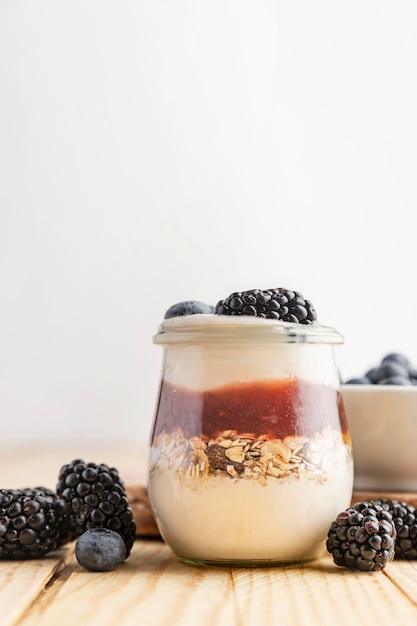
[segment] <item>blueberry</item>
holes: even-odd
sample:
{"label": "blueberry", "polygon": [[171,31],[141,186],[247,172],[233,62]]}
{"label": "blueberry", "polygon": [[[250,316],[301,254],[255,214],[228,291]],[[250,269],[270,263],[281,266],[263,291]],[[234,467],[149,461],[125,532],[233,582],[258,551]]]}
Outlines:
{"label": "blueberry", "polygon": [[181,316],[197,314],[212,314],[214,311],[214,306],[198,301],[191,300],[187,300],[174,304],[168,308],[164,316],[164,320],[165,319]]}
{"label": "blueberry", "polygon": [[386,378],[390,378],[400,376],[408,379],[409,377],[408,368],[404,365],[398,362],[394,361],[386,361],[378,367],[374,375],[374,379],[376,383],[379,383],[382,379]]}
{"label": "blueberry", "polygon": [[409,360],[405,356],[400,353],[390,353],[383,357],[381,361],[381,365],[385,364],[387,362],[395,362],[400,364],[404,366],[404,367],[408,369],[410,364],[409,365]]}
{"label": "blueberry", "polygon": [[404,355],[398,352],[392,352],[384,356],[380,361],[378,366],[370,368],[363,376],[359,376],[349,380],[344,384],[353,384],[394,385],[417,385],[417,369],[412,366],[408,358]]}
{"label": "blueberry", "polygon": [[362,376],[364,377],[358,377],[347,380],[345,384],[372,384],[372,381],[366,376]]}
{"label": "blueberry", "polygon": [[377,383],[379,385],[408,385],[412,384],[412,383],[409,378],[404,376],[398,375],[391,375],[393,376],[388,376],[380,379]]}
{"label": "blueberry", "polygon": [[125,560],[126,554],[126,546],[121,536],[117,533],[106,528],[95,528],[85,531],[78,539],[75,546],[75,553],[78,563],[90,571],[110,571],[114,569]]}
{"label": "blueberry", "polygon": [[378,371],[378,367],[373,367],[367,371],[365,375],[365,377],[369,379],[371,382],[372,383],[376,383],[377,381]]}

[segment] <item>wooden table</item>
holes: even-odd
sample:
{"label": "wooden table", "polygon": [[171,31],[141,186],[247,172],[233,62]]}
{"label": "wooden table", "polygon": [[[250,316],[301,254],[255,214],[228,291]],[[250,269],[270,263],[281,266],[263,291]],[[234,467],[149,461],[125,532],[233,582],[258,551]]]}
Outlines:
{"label": "wooden table", "polygon": [[[85,624],[92,626],[256,626],[315,626],[364,624],[395,625],[403,623],[417,624],[417,561],[393,561],[380,573],[357,573],[337,567],[329,556],[308,565],[272,568],[244,569],[192,567],[179,562],[161,539],[139,537],[129,558],[118,569],[108,573],[87,572],[76,563],[72,544],[40,560],[14,562],[0,561],[0,626],[70,626]],[[41,485],[54,488],[59,466],[76,458],[115,465],[126,483],[142,484],[145,474],[145,455],[142,447],[129,445],[100,447],[80,445],[32,446],[0,450],[0,486],[10,488]]]}

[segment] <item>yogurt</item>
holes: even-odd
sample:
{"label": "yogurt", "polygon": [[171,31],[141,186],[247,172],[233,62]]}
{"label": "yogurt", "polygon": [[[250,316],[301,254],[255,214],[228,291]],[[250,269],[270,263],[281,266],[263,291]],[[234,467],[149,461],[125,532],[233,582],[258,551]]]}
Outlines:
{"label": "yogurt", "polygon": [[149,497],[162,536],[178,557],[186,561],[210,564],[255,566],[312,560],[322,553],[328,529],[334,518],[351,503],[353,468],[350,440],[332,347],[341,340],[337,331],[315,324],[307,327],[279,321],[209,315],[195,315],[164,321],[154,341],[164,346],[164,363],[149,456]]}

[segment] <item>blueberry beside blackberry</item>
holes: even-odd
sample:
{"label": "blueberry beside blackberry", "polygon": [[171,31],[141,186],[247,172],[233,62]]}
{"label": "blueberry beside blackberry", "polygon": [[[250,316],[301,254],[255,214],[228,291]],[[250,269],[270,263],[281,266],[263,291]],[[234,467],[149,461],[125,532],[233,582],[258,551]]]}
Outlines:
{"label": "blueberry beside blackberry", "polygon": [[213,306],[200,301],[191,300],[187,300],[176,303],[170,306],[165,313],[164,319],[168,319],[176,317],[189,315],[200,314],[211,314],[215,311]]}
{"label": "blueberry beside blackberry", "polygon": [[75,546],[75,554],[78,562],[85,568],[91,571],[99,572],[110,571],[114,569],[124,561],[126,557],[126,546],[121,536],[117,533],[106,528],[93,528],[84,532],[77,540]]}
{"label": "blueberry beside blackberry", "polygon": [[63,504],[53,491],[43,487],[36,487],[17,490],[13,489],[0,489],[0,558],[7,559],[29,559],[40,558],[54,550],[67,540],[67,536],[64,531],[63,516]]}
{"label": "blueberry beside blackberry", "polygon": [[328,531],[326,546],[327,550],[331,554],[336,565],[360,571],[379,571],[385,568],[388,562],[394,559],[395,553],[396,528],[391,514],[387,508],[373,501],[366,501],[357,503],[339,514]]}
{"label": "blueberry beside blackberry", "polygon": [[265,289],[264,290],[256,289],[238,292],[234,292],[224,299],[219,301],[216,305],[214,313],[218,315],[232,315],[255,316],[260,318],[275,319],[288,322],[304,324],[310,324],[317,320],[317,315],[314,306],[309,300],[305,299],[300,292],[283,288]]}
{"label": "blueberry beside blackberry", "polygon": [[126,558],[130,553],[136,534],[136,526],[126,494],[124,485],[117,470],[103,463],[99,464],[91,462],[87,463],[79,458],[60,468],[56,490],[59,497],[65,502],[63,511],[72,539],[79,538],[85,531],[95,528],[106,528],[116,532],[123,538],[126,548]]}

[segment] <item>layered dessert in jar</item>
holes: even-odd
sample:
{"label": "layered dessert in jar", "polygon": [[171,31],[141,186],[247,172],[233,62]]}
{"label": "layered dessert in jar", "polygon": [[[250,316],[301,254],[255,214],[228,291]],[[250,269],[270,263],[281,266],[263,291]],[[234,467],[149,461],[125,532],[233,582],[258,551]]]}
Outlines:
{"label": "layered dessert in jar", "polygon": [[351,503],[353,472],[351,446],[334,355],[334,346],[344,340],[338,332],[317,322],[313,306],[298,293],[287,289],[240,291],[219,302],[213,312],[179,314],[165,318],[153,340],[165,348],[160,389],[150,445],[148,489],[152,508],[162,537],[180,559],[193,563],[254,566],[313,560],[324,552],[328,528],[336,515]]}

